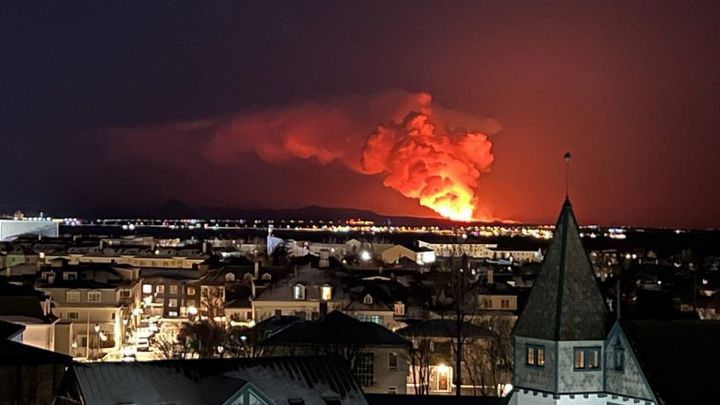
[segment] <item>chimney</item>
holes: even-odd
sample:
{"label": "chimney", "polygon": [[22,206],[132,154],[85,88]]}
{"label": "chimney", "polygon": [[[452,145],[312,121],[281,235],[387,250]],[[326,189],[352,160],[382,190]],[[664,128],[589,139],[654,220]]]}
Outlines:
{"label": "chimney", "polygon": [[202,243],[202,252],[203,254],[207,254],[208,250],[208,242],[204,240]]}
{"label": "chimney", "polygon": [[492,269],[488,269],[487,272],[487,285],[494,284],[494,270]]}
{"label": "chimney", "polygon": [[256,296],[256,286],[255,279],[251,280],[251,294],[253,300]]}
{"label": "chimney", "polygon": [[254,278],[255,280],[259,279],[259,274],[260,266],[259,261],[255,261],[254,264]]}

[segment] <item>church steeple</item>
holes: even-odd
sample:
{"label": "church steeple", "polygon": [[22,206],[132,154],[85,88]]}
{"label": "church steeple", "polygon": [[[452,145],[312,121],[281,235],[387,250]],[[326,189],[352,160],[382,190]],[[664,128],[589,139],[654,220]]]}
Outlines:
{"label": "church steeple", "polygon": [[555,341],[604,340],[606,334],[608,314],[591,265],[580,238],[576,219],[567,195],[556,225],[554,236],[524,310],[517,322],[514,332],[515,336]]}

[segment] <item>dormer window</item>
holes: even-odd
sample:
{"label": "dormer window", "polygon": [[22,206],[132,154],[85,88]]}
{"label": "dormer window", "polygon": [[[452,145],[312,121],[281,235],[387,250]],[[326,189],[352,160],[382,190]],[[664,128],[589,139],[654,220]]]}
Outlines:
{"label": "dormer window", "polygon": [[394,315],[399,316],[404,316],[405,314],[405,304],[399,301],[394,304]]}
{"label": "dormer window", "polygon": [[306,288],[304,285],[300,284],[296,284],[293,288],[293,299],[298,300],[305,300],[305,296]]}
{"label": "dormer window", "polygon": [[369,294],[367,294],[363,299],[363,303],[367,305],[372,305],[373,303],[373,297]]}
{"label": "dormer window", "polygon": [[251,281],[253,279],[253,275],[251,273],[247,273],[242,277],[247,281]]}
{"label": "dormer window", "polygon": [[332,286],[325,284],[320,287],[321,299],[325,301],[333,300],[332,299]]}
{"label": "dormer window", "polygon": [[526,365],[530,367],[544,367],[545,360],[544,357],[544,346],[536,345],[526,345]]}
{"label": "dormer window", "polygon": [[596,370],[600,368],[600,359],[601,347],[580,347],[574,349],[574,370],[579,371]]}
{"label": "dormer window", "polygon": [[615,371],[624,371],[624,365],[625,355],[624,348],[619,337],[618,337],[614,346],[613,347],[614,351],[613,358],[613,367]]}
{"label": "dormer window", "polygon": [[267,273],[264,273],[261,278],[263,278],[261,279],[267,281],[271,280],[272,277],[271,274]]}
{"label": "dormer window", "polygon": [[226,282],[231,282],[235,281],[235,275],[232,273],[227,273],[226,272],[225,277]]}

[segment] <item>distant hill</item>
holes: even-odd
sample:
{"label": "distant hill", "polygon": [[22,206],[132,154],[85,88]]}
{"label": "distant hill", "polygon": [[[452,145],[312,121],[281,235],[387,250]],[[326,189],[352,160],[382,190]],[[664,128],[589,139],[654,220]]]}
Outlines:
{"label": "distant hill", "polygon": [[344,222],[349,219],[360,219],[373,221],[378,225],[390,223],[397,225],[448,225],[453,221],[438,218],[402,216],[392,216],[379,214],[370,210],[351,208],[325,207],[313,205],[300,208],[278,209],[250,209],[231,207],[209,207],[195,208],[178,199],[172,199],[154,208],[131,217],[158,218],[239,219],[251,220],[256,219],[266,219],[279,220],[284,219]]}

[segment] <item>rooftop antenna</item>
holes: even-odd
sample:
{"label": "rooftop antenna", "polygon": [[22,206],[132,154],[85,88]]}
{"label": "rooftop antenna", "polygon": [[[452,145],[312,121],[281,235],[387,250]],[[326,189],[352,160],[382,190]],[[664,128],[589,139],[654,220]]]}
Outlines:
{"label": "rooftop antenna", "polygon": [[564,160],[566,164],[566,180],[565,189],[566,193],[565,194],[566,200],[569,199],[569,185],[570,167],[570,163],[572,159],[572,156],[570,152],[566,152],[564,155]]}

